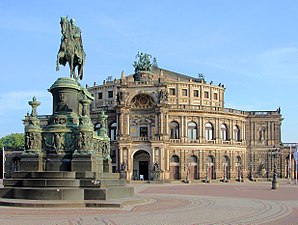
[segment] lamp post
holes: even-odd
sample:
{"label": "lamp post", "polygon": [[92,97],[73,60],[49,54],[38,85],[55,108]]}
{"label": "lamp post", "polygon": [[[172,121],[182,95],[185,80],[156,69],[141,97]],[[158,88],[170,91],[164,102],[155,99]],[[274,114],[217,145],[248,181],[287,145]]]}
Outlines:
{"label": "lamp post", "polygon": [[271,150],[271,156],[273,156],[274,163],[273,174],[272,185],[272,189],[277,189],[279,186],[279,184],[277,180],[276,164],[276,158],[279,154],[279,149],[275,148]]}
{"label": "lamp post", "polygon": [[190,179],[189,175],[190,177],[190,168],[191,164],[190,160],[188,160],[187,165],[187,170],[186,179],[186,183],[191,183]]}

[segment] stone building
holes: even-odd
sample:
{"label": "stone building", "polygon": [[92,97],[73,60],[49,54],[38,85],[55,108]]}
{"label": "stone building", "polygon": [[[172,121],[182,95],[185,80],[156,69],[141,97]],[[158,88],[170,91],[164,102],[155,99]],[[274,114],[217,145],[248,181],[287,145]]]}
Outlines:
{"label": "stone building", "polygon": [[138,69],[135,65],[135,73],[127,76],[122,72],[120,79],[108,79],[101,85],[95,84],[88,89],[95,99],[91,105],[91,118],[96,130],[101,127],[99,116],[102,109],[108,113],[107,125],[111,142],[111,154],[114,172],[120,172],[122,176],[129,180],[149,179],[166,181],[173,180],[199,180],[209,182],[213,180],[235,180],[263,178],[268,178],[272,176],[274,160],[273,150],[278,149],[280,153],[277,158],[277,169],[279,178],[288,176],[287,167],[289,156],[288,150],[281,145],[281,126],[282,118],[280,109],[269,111],[246,111],[224,107],[225,87],[221,83],[217,85],[207,82],[202,75],[197,78],[160,68],[156,65],[148,69]]}

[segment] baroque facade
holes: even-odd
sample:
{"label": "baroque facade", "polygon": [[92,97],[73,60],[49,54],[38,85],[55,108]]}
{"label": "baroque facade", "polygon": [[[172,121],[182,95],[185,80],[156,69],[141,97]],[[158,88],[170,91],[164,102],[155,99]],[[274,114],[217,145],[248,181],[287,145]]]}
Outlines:
{"label": "baroque facade", "polygon": [[237,180],[263,178],[268,178],[272,176],[274,164],[273,150],[278,149],[280,153],[277,158],[277,169],[279,177],[288,177],[289,158],[288,151],[283,150],[281,142],[281,126],[282,118],[280,109],[269,111],[244,111],[224,107],[225,87],[221,83],[217,85],[208,82],[202,77],[197,78],[153,66],[149,71],[137,71],[133,74],[126,76],[123,71],[120,79],[104,81],[101,85],[95,84],[88,89],[95,99],[91,105],[91,118],[96,130],[102,126],[99,120],[99,115],[102,110],[106,111],[108,115],[107,125],[111,143],[111,154],[114,172],[119,172],[128,180],[160,180],[164,181],[175,180],[199,180],[209,182],[213,180]]}

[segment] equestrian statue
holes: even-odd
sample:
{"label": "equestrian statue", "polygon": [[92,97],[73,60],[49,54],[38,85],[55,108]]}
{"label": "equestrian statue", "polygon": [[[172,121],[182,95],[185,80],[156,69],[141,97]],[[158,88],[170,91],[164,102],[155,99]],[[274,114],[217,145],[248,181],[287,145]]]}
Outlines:
{"label": "equestrian statue", "polygon": [[[59,64],[65,66],[68,61],[70,69],[70,77],[78,81],[78,77],[81,81],[83,77],[83,69],[86,55],[83,49],[83,46],[80,28],[75,26],[75,21],[73,18],[68,21],[68,17],[62,17],[60,22],[61,26],[61,34],[62,32],[61,42],[59,50],[57,57],[56,66],[56,70],[59,71]],[[78,67],[78,71],[76,75],[75,68]]]}

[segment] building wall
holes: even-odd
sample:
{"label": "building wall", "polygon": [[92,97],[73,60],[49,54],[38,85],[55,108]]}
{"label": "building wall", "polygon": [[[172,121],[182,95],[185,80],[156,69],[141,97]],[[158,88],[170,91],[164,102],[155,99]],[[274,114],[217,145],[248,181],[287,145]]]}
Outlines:
{"label": "building wall", "polygon": [[[123,71],[120,79],[89,87],[89,91],[95,98],[91,108],[91,117],[95,126],[99,124],[98,114],[103,110],[107,111],[109,116],[107,125],[110,129],[111,145],[114,162],[114,171],[119,171],[124,168],[128,179],[139,179],[140,171],[148,167],[148,178],[152,173],[153,166],[157,164],[162,173],[161,179],[166,180],[191,178],[200,180],[221,179],[227,178],[237,180],[244,178],[257,177],[267,178],[273,170],[269,165],[269,155],[271,150],[275,148],[281,148],[281,117],[280,110],[272,111],[243,111],[224,107],[224,95],[225,89],[223,84],[214,85],[213,82],[208,83],[203,79],[198,79],[185,75],[166,70],[156,68],[152,71],[125,76]],[[284,168],[282,160],[278,160],[278,171],[282,177]],[[265,175],[263,167],[267,168]]]}

